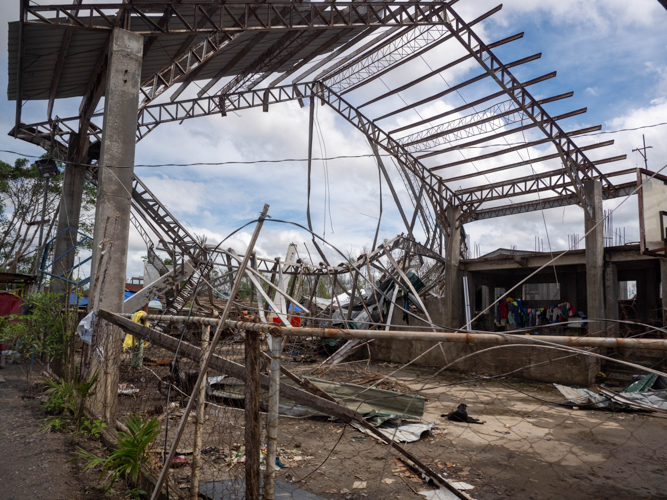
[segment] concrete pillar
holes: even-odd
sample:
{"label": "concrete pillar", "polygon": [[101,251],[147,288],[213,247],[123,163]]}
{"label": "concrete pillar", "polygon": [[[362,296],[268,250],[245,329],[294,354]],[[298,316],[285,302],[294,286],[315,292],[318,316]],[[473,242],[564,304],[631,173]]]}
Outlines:
{"label": "concrete pillar", "polygon": [[[604,293],[604,251],[603,228],[602,190],[601,181],[584,181],[584,187],[587,198],[593,207],[593,214],[589,214],[587,210],[584,210],[585,218],[586,246],[586,279],[587,301],[587,318],[605,318]],[[606,324],[601,322],[589,322],[589,332],[598,332],[605,329]]]}
{"label": "concrete pillar", "polygon": [[[113,312],[122,312],[124,298],[130,218],[131,198],[140,79],[142,63],[143,37],[116,27],[112,35],[107,73],[103,133],[98,175],[98,191],[95,221],[94,244],[90,303],[94,309],[104,308]],[[123,336],[122,331],[117,328],[99,329],[95,344],[103,347],[104,358],[90,360],[93,370],[101,365],[103,369],[98,371],[100,378],[93,408],[102,415],[108,426],[115,425],[120,356]],[[99,248],[103,238],[108,219],[107,238],[113,238],[111,251],[102,261],[105,269],[99,268],[99,281],[96,277]]]}
{"label": "concrete pillar", "polygon": [[461,320],[463,292],[459,269],[461,240],[461,229],[456,227],[456,222],[461,213],[460,207],[447,206],[445,210],[445,214],[450,226],[450,235],[445,235],[445,258],[446,262],[445,269],[444,310],[445,326],[453,328],[460,328],[464,325]]}
{"label": "concrete pillar", "polygon": [[662,314],[663,328],[667,323],[667,259],[662,258],[659,260],[660,264],[661,298]]}
{"label": "concrete pillar", "polygon": [[[53,264],[52,273],[58,276],[63,276],[67,279],[73,279],[65,274],[71,269],[75,262],[75,251],[69,251],[76,243],[78,239],[78,233],[66,229],[78,230],[79,226],[86,167],[72,163],[67,163],[65,168],[56,237],[54,248],[54,259],[58,259]],[[68,155],[68,161],[74,161],[74,155],[78,139],[78,134],[71,134]],[[64,293],[68,288],[65,282],[56,280],[52,286],[52,291],[56,293]],[[89,139],[86,139],[86,150]]]}
{"label": "concrete pillar", "polygon": [[[605,283],[605,319],[619,319],[619,306],[618,302],[619,298],[619,287],[617,267],[613,262],[606,262],[604,271],[605,271],[604,279]],[[607,331],[610,336],[618,337],[619,327],[618,323],[607,323]]]}

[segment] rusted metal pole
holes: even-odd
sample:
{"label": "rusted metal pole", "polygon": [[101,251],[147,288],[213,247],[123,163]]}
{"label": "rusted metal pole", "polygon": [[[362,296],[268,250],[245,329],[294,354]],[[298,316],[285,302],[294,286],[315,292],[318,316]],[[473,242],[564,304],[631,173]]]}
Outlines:
{"label": "rusted metal pole", "polygon": [[[300,327],[282,327],[274,323],[251,323],[227,320],[224,325],[231,328],[250,329],[260,332],[273,334],[272,327],[284,335],[292,335],[304,337],[391,340],[446,342],[475,344],[536,344],[541,342],[574,347],[599,347],[667,350],[667,339],[616,338],[513,334],[488,332],[484,333],[473,332],[467,333],[440,331],[433,332],[425,331],[407,331],[354,330],[348,329]],[[186,321],[217,325],[220,320],[200,317],[168,316],[151,315],[147,318],[154,321],[160,319],[165,322],[171,321],[177,323]],[[598,321],[609,321],[602,319]]]}
{"label": "rusted metal pole", "polygon": [[[194,387],[200,387],[204,379],[204,375],[210,364],[213,353],[222,333],[223,327],[227,318],[239,288],[254,247],[268,212],[269,205],[265,204],[263,209],[243,260],[239,266],[227,303],[217,325],[216,330],[211,343],[208,355],[204,357],[204,361],[200,370],[199,375]],[[181,437],[185,427],[194,402],[194,391],[189,399],[182,416],[169,452],[165,459],[163,467],[151,496],[151,500],[157,500],[165,481]]]}
{"label": "rusted metal pole", "polygon": [[245,500],[260,500],[260,494],[260,425],[259,416],[260,412],[259,403],[260,379],[260,351],[259,332],[245,331],[245,367],[246,371],[245,392]]}
{"label": "rusted metal pole", "polygon": [[[206,383],[207,377],[205,372],[204,377],[204,381],[199,388],[195,425],[192,468],[191,472],[190,489],[190,500],[198,500],[199,479],[201,468],[201,453],[203,437],[203,426],[205,418],[206,392]],[[202,325],[201,347],[202,357],[200,363],[200,369],[205,370],[204,365],[205,360],[208,355],[210,331],[210,325]]]}
{"label": "rusted metal pole", "polygon": [[282,345],[282,336],[274,331],[272,335],[271,365],[270,370],[269,405],[267,420],[267,450],[266,469],[264,485],[264,500],[274,500],[275,496],[275,486],[278,426],[279,412],[280,388],[281,359]]}

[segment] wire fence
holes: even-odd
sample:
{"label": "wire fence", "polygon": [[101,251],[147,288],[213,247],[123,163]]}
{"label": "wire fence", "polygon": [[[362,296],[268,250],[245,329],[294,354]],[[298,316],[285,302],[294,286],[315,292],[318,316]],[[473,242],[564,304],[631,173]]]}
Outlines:
{"label": "wire fence", "polygon": [[[415,355],[402,364],[384,360],[380,341],[372,342],[343,362],[323,370],[321,365],[332,349],[324,339],[289,337],[283,346],[282,366],[300,377],[309,377],[341,404],[355,410],[396,441],[409,440],[400,445],[424,465],[473,498],[664,498],[667,485],[661,465],[666,458],[664,414],[628,410],[615,403],[606,409],[590,402],[566,402],[566,398],[550,383],[521,379],[523,369],[507,375],[498,372],[503,359],[522,359],[524,371],[542,363],[565,379],[568,371],[580,369],[590,353],[580,349],[577,353],[553,352],[544,347],[500,346],[488,357],[487,346],[435,349],[428,361],[443,356],[437,366],[413,362]],[[276,466],[277,498],[371,498],[457,498],[426,478],[418,465],[361,428],[281,398]],[[143,362],[138,366],[132,347],[121,355],[118,418],[122,421],[135,414],[158,418],[162,430],[151,451],[153,469],[159,471],[174,435],[200,364],[153,343],[143,347]],[[240,498],[245,476],[245,397],[244,382],[211,368],[208,375],[201,434],[198,492],[201,498]],[[190,414],[167,481],[170,498],[190,498],[196,451],[195,437],[198,411]],[[229,330],[214,351],[219,357],[244,364],[244,331]],[[268,391],[260,392],[261,474],[266,472],[267,412]],[[194,345],[201,344],[202,326],[189,323],[183,332],[174,332]],[[617,393],[631,382],[599,379]],[[468,358],[463,369],[453,370],[458,360]],[[268,373],[268,363],[262,363],[262,373]],[[664,369],[664,361],[653,368]],[[291,384],[285,376],[280,383]],[[269,352],[264,339],[262,350]]]}

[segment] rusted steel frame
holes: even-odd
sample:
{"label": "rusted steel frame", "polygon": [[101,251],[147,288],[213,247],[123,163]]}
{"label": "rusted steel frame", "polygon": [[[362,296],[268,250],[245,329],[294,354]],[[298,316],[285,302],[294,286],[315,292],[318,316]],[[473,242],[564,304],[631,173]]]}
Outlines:
{"label": "rusted steel frame", "polygon": [[[445,90],[415,102],[394,110],[375,119],[375,121],[379,121],[414,108],[421,105],[429,103],[470,85],[485,79],[491,76],[485,72],[448,88]],[[538,59],[541,57],[541,53],[537,54],[520,59],[508,64],[507,67],[515,67]]]}
{"label": "rusted steel frame", "polygon": [[[354,301],[356,296],[358,279],[359,275],[359,271],[355,270],[352,286],[351,296],[350,296],[347,314],[347,322],[351,321],[352,310],[354,305]],[[363,296],[361,301],[363,305]],[[342,310],[341,315],[342,317]]]}
{"label": "rusted steel frame", "polygon": [[311,44],[325,32],[319,31],[316,32],[301,31],[297,32],[289,32],[284,35],[270,47],[258,56],[249,67],[244,68],[243,72],[236,76],[215,94],[222,96],[228,93],[235,92],[241,90],[249,90],[253,88],[281,66]]}
{"label": "rusted steel frame", "polygon": [[[277,270],[280,263],[279,259],[275,259],[275,263],[271,271],[271,274],[269,282],[275,287],[275,282]],[[265,314],[268,312],[269,306],[268,301],[265,301],[263,309]],[[269,293],[272,292],[270,288]],[[275,299],[275,294],[274,297]]]}
{"label": "rusted steel frame", "polygon": [[[454,135],[454,139],[444,141],[451,142],[462,137],[454,134],[489,123],[502,118],[510,117],[513,115],[520,115],[520,117],[504,120],[497,128],[521,121],[523,117],[523,111],[515,106],[512,100],[506,100],[497,103],[483,110],[478,111],[460,118],[445,122],[400,138],[399,142],[405,146],[408,147],[450,135]],[[573,96],[572,92],[571,92],[543,99],[539,101],[540,105],[564,99]],[[476,132],[478,133],[469,132],[467,136],[468,137],[489,131]]]}
{"label": "rusted steel frame", "polygon": [[[502,96],[506,95],[505,91],[499,91],[495,93],[467,103],[454,109],[433,116],[404,126],[390,131],[389,134],[393,134],[426,124],[442,118],[456,114]],[[556,77],[557,73],[553,72],[525,82],[518,87],[522,88],[542,82],[550,79]]]}
{"label": "rusted steel frame", "polygon": [[[560,171],[551,175],[539,174],[539,177],[534,176],[496,185],[485,186],[468,193],[461,193],[462,198],[470,205],[503,199],[513,196],[520,196],[537,193],[545,191],[553,191],[562,196],[576,195],[573,189],[574,185],[571,181],[566,171]],[[608,178],[618,175],[626,175],[633,171],[621,171],[616,173],[606,174]]]}
{"label": "rusted steel frame", "polygon": [[261,106],[294,100],[318,94],[318,85],[312,82],[302,84],[279,86],[266,90],[253,90],[227,94],[223,96],[209,96],[173,102],[151,104],[138,111],[137,143],[160,124],[217,114],[226,115],[226,111],[234,111]]}
{"label": "rusted steel frame", "polygon": [[316,296],[318,286],[321,274],[313,274],[313,284],[311,289],[309,309],[311,310],[311,317],[310,321],[311,325],[314,325],[314,317],[315,313],[314,305],[314,299]]}
{"label": "rusted steel frame", "polygon": [[[380,323],[384,322],[382,310],[380,307],[380,303],[376,291],[376,287],[372,286],[374,298],[379,316]],[[374,283],[375,281],[373,278],[372,270],[370,264],[370,260],[369,256],[365,253],[365,258],[368,271],[369,278],[369,282]],[[372,317],[369,312],[369,317],[373,318]]]}
{"label": "rusted steel frame", "polygon": [[587,212],[592,213],[593,208],[585,193],[582,180],[592,178],[592,172],[598,172],[605,190],[613,191],[614,187],[567,135],[564,131],[536,101],[528,91],[524,89],[519,97],[508,88],[519,83],[509,70],[471,29],[468,29],[466,37],[458,36],[458,28],[467,24],[453,9],[447,9],[449,15],[446,24],[454,31],[455,35],[463,47],[471,53],[481,67],[485,69],[488,75],[492,77],[501,88],[507,90],[508,94],[532,121],[546,136],[552,139],[554,144],[568,161],[564,161],[564,165],[568,172],[582,205]]}
{"label": "rusted steel frame", "polygon": [[415,152],[430,151],[434,148],[444,144],[452,144],[471,137],[492,133],[499,129],[506,129],[512,124],[523,122],[523,112],[515,107],[512,101],[506,100],[472,114],[440,124],[428,128],[404,137],[398,140],[410,151]]}
{"label": "rusted steel frame", "polygon": [[[476,220],[485,220],[494,218],[546,209],[555,208],[573,205],[578,203],[578,199],[575,194],[570,195],[546,198],[538,200],[485,209],[466,215],[465,222]],[[633,194],[637,186],[636,182],[630,182],[616,185],[615,193],[611,194],[603,191],[603,199],[606,200]]]}
{"label": "rusted steel frame", "polygon": [[[453,35],[448,35],[442,36],[431,42],[426,42],[423,47],[417,49],[407,48],[398,60],[381,69],[377,68],[377,61],[372,64],[373,67],[364,78],[341,92],[342,95],[355,90],[369,83],[378,78],[380,78],[389,72],[394,70],[398,67],[416,58],[421,56],[428,51],[451,39]],[[472,26],[490,17],[494,14],[502,9],[502,4],[473,20],[470,24]],[[350,72],[354,75],[354,71]]]}
{"label": "rusted steel frame", "polygon": [[[518,162],[502,166],[476,172],[464,175],[443,179],[443,182],[452,182],[466,179],[497,172],[510,169],[528,165],[531,165],[545,161],[555,159],[561,156],[557,153],[548,155]],[[581,147],[582,150],[586,151],[608,146],[614,144],[614,140],[611,140],[595,144]]]}
{"label": "rusted steel frame", "polygon": [[[344,422],[355,421],[412,461],[426,474],[438,484],[451,489],[460,499],[471,500],[466,494],[455,489],[445,480],[415,456],[387,437],[366,421],[360,413],[312,393],[295,388],[285,384],[280,384],[280,396],[317,411],[337,418]],[[177,350],[185,357],[197,362],[201,359],[201,350],[186,342],[171,337],[139,324],[121,316],[104,310],[99,310],[99,318],[112,323],[138,338],[148,341],[173,352]],[[222,373],[242,381],[246,381],[246,371],[244,366],[224,358],[216,354],[212,354],[209,366]],[[257,332],[272,333],[283,333],[286,329],[275,325],[244,323],[246,325],[262,325],[262,328],[251,328],[245,329]],[[270,380],[268,376],[260,374],[260,384],[263,389],[270,389]],[[301,386],[307,389],[306,385]]]}
{"label": "rusted steel frame", "polygon": [[[448,40],[451,36],[440,37],[440,33],[431,33],[432,26],[420,31],[409,29],[403,30],[395,34],[392,32],[390,38],[384,41],[376,39],[351,53],[319,74],[315,79],[326,81],[328,85],[344,93],[352,88],[341,89],[339,84],[360,73],[365,75],[364,82],[367,78],[374,79],[377,75],[384,74],[386,67],[381,70],[378,66],[381,60],[392,66],[395,61],[390,61],[397,51],[399,55],[399,62],[406,57],[413,58],[423,53],[424,49],[419,42],[420,38],[427,38],[424,42],[427,48],[432,48]],[[449,1],[449,5],[455,4],[457,0]],[[498,8],[484,16],[490,16]],[[386,33],[383,39],[390,33]],[[352,85],[357,86],[358,82]]]}
{"label": "rusted steel frame", "polygon": [[[336,288],[337,280],[338,273],[334,273],[333,277],[332,288],[332,304],[330,307],[330,315],[329,320],[332,321],[333,311],[333,304],[334,299],[341,314],[341,318],[345,327],[348,328],[348,323],[347,319],[343,317],[343,312],[340,301],[336,292]],[[347,293],[347,290],[344,291]]]}
{"label": "rusted steel frame", "polygon": [[418,159],[426,158],[477,145],[493,140],[537,127],[539,127],[545,123],[551,123],[552,121],[565,119],[585,113],[588,108],[582,108],[574,111],[552,117],[547,120],[532,122],[522,126],[517,127],[477,139],[463,143],[458,144],[447,148],[422,154],[418,156]]}
{"label": "rusted steel frame", "polygon": [[[472,56],[468,54],[461,57],[430,72],[395,89],[389,91],[364,103],[359,106],[359,109],[391,96],[398,93],[406,90],[426,80],[458,65],[472,58]],[[498,47],[516,40],[521,39],[525,34],[522,32],[493,43],[488,46],[492,48]],[[448,40],[454,36],[452,35],[448,35]],[[383,73],[389,70],[385,70],[381,73]],[[470,24],[474,25],[475,21]]]}
{"label": "rusted steel frame", "polygon": [[[339,60],[327,67],[313,78],[314,81],[320,81],[340,67],[355,59],[361,54],[361,59],[376,50],[397,39],[404,34],[410,31],[410,28],[392,27],[379,34],[378,36],[368,41],[350,53],[344,56]],[[360,41],[360,38],[355,38],[356,43],[349,42],[346,46],[348,49]],[[367,28],[365,31],[369,36],[378,28]],[[344,53],[336,51],[339,55]],[[310,73],[316,70],[313,69]]]}
{"label": "rusted steel frame", "polygon": [[[186,53],[178,55],[166,66],[154,74],[142,81],[140,89],[144,97],[139,106],[141,108],[147,105],[168,90],[174,85],[191,76],[195,76],[204,66],[210,60],[220,53],[220,51],[235,39],[241,36],[243,32],[229,34],[225,33],[220,34],[216,33],[209,36],[189,49]],[[172,101],[179,96],[182,90],[173,97]]]}
{"label": "rusted steel frame", "polygon": [[[399,2],[371,0],[364,2],[365,13],[360,12],[358,2],[336,2],[328,0],[315,3],[225,3],[214,18],[208,17],[205,26],[198,26],[196,13],[204,15],[204,9],[212,7],[210,2],[186,2],[179,4],[164,1],[148,4],[106,3],[91,5],[27,5],[26,10],[26,23],[57,26],[76,24],[76,29],[112,30],[116,18],[124,18],[127,13],[146,21],[146,28],[131,30],[139,34],[152,34],[167,36],[174,34],[195,33],[234,32],[248,30],[281,29],[297,30],[322,29],[337,27],[390,26],[408,26],[441,24],[445,22],[443,11],[444,2]],[[173,14],[182,24],[176,27],[169,21],[162,27],[146,14],[160,9],[172,8]],[[119,11],[115,18],[111,18],[104,11]],[[279,10],[287,9],[288,15],[275,16]],[[185,18],[195,13],[194,22],[190,23]],[[55,17],[45,17],[46,13],[54,13]]]}
{"label": "rusted steel frame", "polygon": [[[422,183],[426,184],[426,194],[431,205],[437,209],[440,205],[440,199],[449,204],[457,204],[457,198],[455,193],[441,182],[441,179],[429,170],[395,140],[359,111],[346,101],[339,95],[325,85],[321,84],[322,92],[320,96],[325,102],[350,123],[365,134],[377,145],[392,155],[396,160],[404,165]],[[441,224],[440,218],[436,216],[436,222]]]}
{"label": "rusted steel frame", "polygon": [[[567,176],[567,171],[561,167],[561,169],[538,173],[527,176],[481,186],[457,190],[457,194],[464,199],[469,196],[475,196],[479,193],[503,193],[506,190],[513,191],[504,196],[523,194],[534,192],[529,186],[534,186],[541,183],[552,188],[562,186],[571,186],[571,183],[561,183],[566,180],[563,176]],[[635,173],[637,169],[626,169],[607,174],[608,177],[620,176]],[[610,159],[616,161],[627,159],[627,155],[621,155]],[[487,201],[483,195],[480,197]],[[501,198],[503,195],[497,194]],[[523,184],[524,188],[520,188]]]}
{"label": "rusted steel frame", "polygon": [[349,30],[341,30],[341,32],[335,35],[328,40],[321,46],[314,49],[307,55],[303,57],[300,61],[296,63],[289,69],[269,83],[267,87],[272,88],[296,72],[309,63],[316,57],[324,52],[337,43],[342,38],[349,34]]}
{"label": "rusted steel frame", "polygon": [[[468,204],[488,202],[513,196],[519,196],[552,190],[563,196],[577,193],[572,191],[573,185],[565,169],[546,172],[511,180],[478,187],[456,191]],[[608,178],[635,173],[635,169],[627,169],[606,174]],[[610,159],[616,161],[626,159],[626,154]]]}
{"label": "rusted steel frame", "polygon": [[368,137],[369,143],[374,154],[379,168],[386,181],[400,215],[409,234],[413,234],[409,223],[397,193],[390,178],[377,148],[377,145]]}
{"label": "rusted steel frame", "polygon": [[[378,28],[373,27],[371,28],[367,28],[337,49],[313,65],[297,77],[292,80],[292,83],[297,83],[324,66],[342,54],[378,29]],[[390,28],[385,31],[388,37],[390,33],[399,28]],[[369,46],[373,44],[368,41]]]}
{"label": "rusted steel frame", "polygon": [[150,219],[157,224],[182,252],[194,259],[199,259],[199,256],[205,254],[205,250],[198,244],[196,240],[177,220],[169,211],[165,206],[161,204],[145,184],[135,175],[133,182],[132,199]]}
{"label": "rusted steel frame", "polygon": [[[51,119],[55,97],[59,84],[65,59],[70,45],[74,30],[67,29],[63,35],[60,48],[58,52],[58,57],[53,72],[47,107],[47,115],[49,120]],[[83,0],[74,0],[74,3],[81,3]]]}
{"label": "rusted steel frame", "polygon": [[[501,150],[471,158],[460,160],[446,164],[430,167],[431,172],[460,165],[479,161],[499,156],[535,146],[552,142],[551,138],[545,138],[537,140],[526,142],[522,144]],[[569,132],[569,136],[575,136],[599,131],[602,127],[598,125],[598,126],[589,127]]]}
{"label": "rusted steel frame", "polygon": [[577,193],[566,188],[571,186],[571,182],[568,186],[566,183],[569,179],[567,172],[563,169],[556,172],[548,172],[539,175],[481,187],[461,192],[460,195],[468,204],[475,203],[481,203],[501,199],[505,199],[511,196],[518,196],[554,190],[560,195],[573,194]]}
{"label": "rusted steel frame", "polygon": [[217,72],[215,76],[208,81],[197,93],[198,97],[202,97],[222,78],[242,59],[243,59],[252,48],[261,42],[262,39],[266,37],[269,33],[269,31],[257,33],[248,40],[240,51],[222,68]]}

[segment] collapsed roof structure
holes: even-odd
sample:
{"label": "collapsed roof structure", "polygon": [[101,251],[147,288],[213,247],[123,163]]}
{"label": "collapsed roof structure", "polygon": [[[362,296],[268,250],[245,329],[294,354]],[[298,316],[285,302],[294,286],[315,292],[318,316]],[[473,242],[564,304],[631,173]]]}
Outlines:
{"label": "collapsed roof structure", "polygon": [[[370,328],[389,329],[395,305],[408,316],[425,318],[430,328],[435,327],[425,303],[428,298],[443,297],[443,326],[456,330],[473,322],[461,312],[470,295],[460,280],[466,241],[461,232],[467,222],[579,204],[586,220],[586,253],[576,265],[585,265],[588,318],[605,319],[602,201],[631,194],[637,190],[636,171],[614,167],[625,155],[606,156],[603,152],[614,140],[596,140],[600,125],[574,129],[561,123],[586,112],[584,108],[554,115],[547,108],[574,95],[571,91],[536,99],[534,87],[557,76],[555,72],[519,80],[513,70],[542,57],[540,53],[502,62],[495,51],[522,38],[523,32],[490,42],[482,40],[474,28],[500,10],[500,6],[468,21],[456,11],[457,0],[428,2],[372,0],[360,2],[252,2],[212,0],[137,0],[100,3],[88,0],[65,3],[21,1],[21,18],[9,26],[9,98],[17,101],[14,137],[40,146],[66,165],[52,274],[66,282],[73,263],[84,179],[99,185],[91,289],[91,308],[131,313],[159,294],[166,296],[165,319],[154,325],[157,332],[169,332],[170,318],[195,301],[202,311],[229,310],[219,306],[220,290],[229,290],[243,262],[252,261],[245,272],[254,287],[249,301],[264,324],[270,308],[284,326],[290,327],[289,307],[296,305],[309,313],[310,326],[342,326],[347,330],[354,321]],[[376,232],[372,250],[353,263],[331,264],[313,235],[322,263],[244,256],[199,242],[133,172],[135,145],[161,124],[214,115],[230,118],[233,111],[254,108],[280,113],[279,104],[290,100],[310,109],[308,192],[310,197],[314,108],[317,103],[328,106],[367,139],[401,216],[406,235],[378,245]],[[149,261],[163,276],[124,311],[118,293],[124,282],[130,222],[146,242]],[[400,94],[441,78],[442,90],[408,103]],[[44,120],[24,123],[21,109],[26,101],[44,101]],[[62,117],[54,113],[59,100],[81,97],[78,115]],[[326,276],[331,300],[316,312],[318,282]],[[472,66],[474,76],[449,84],[443,74]],[[461,104],[438,112],[428,107],[445,97],[459,95]],[[404,204],[392,182],[395,167],[411,203]],[[441,48],[438,68],[429,66],[422,55]],[[351,339],[338,356],[327,360],[330,365],[338,361],[357,344]],[[385,88],[382,78],[390,73],[401,86]],[[167,251],[175,266],[169,270],[157,253]],[[306,228],[313,233],[308,199]],[[351,278],[344,288],[336,280],[344,274]],[[539,148],[540,156],[530,157],[529,148]],[[104,96],[104,112],[96,111]],[[194,82],[200,89],[190,98]]]}

